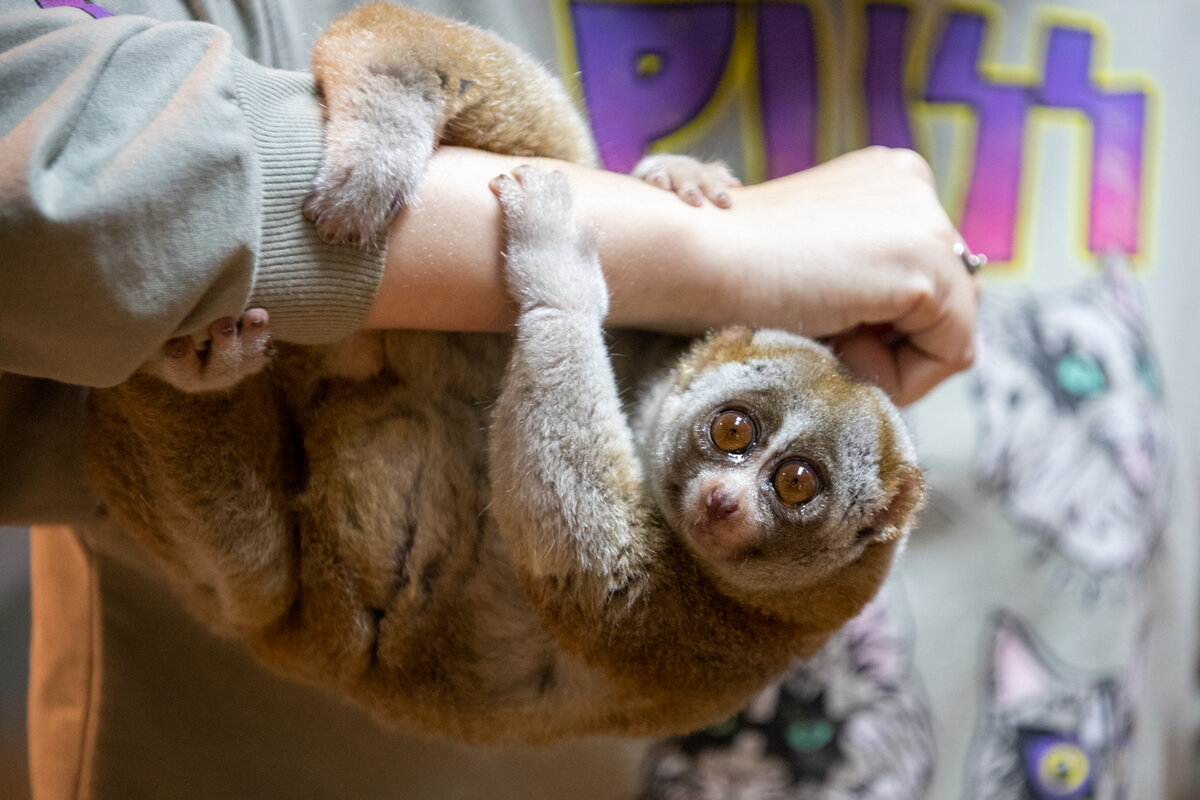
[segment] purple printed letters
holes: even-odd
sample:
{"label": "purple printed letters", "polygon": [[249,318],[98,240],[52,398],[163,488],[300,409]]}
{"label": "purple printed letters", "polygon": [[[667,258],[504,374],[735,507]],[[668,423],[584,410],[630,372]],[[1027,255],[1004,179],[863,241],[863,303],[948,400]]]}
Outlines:
{"label": "purple printed letters", "polygon": [[[1093,57],[1096,34],[1087,26],[1049,23],[1028,33],[1046,43],[1038,80],[999,79],[984,55],[992,19],[979,12],[949,11],[926,41],[913,43],[912,9],[902,2],[867,2],[850,21],[861,28],[862,52],[849,74],[861,76],[862,108],[850,110],[865,122],[865,143],[914,147],[914,126],[927,123],[907,100],[920,99],[930,110],[947,103],[970,110],[975,137],[959,225],[968,245],[999,263],[1015,257],[1027,134],[1037,108],[1072,109],[1090,124],[1091,144],[1088,205],[1088,248],[1094,252],[1139,253],[1148,92],[1136,88],[1113,91],[1100,86]],[[692,122],[710,106],[742,35],[751,37],[765,177],[775,177],[815,165],[820,147],[820,68],[846,70],[844,49],[824,40],[813,18],[818,2],[712,0],[705,2],[565,0],[569,5],[584,97],[605,165],[628,171],[653,143]],[[922,86],[906,86],[904,77],[911,60],[923,51],[929,53]]]}

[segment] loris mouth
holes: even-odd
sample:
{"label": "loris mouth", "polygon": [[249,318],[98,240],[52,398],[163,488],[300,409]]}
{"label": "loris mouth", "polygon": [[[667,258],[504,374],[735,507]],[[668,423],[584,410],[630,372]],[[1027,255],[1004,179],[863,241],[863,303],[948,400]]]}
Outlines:
{"label": "loris mouth", "polygon": [[753,545],[756,529],[755,524],[744,517],[736,521],[729,520],[720,522],[702,523],[693,526],[687,531],[694,547],[704,556],[720,560],[734,560]]}
{"label": "loris mouth", "polygon": [[681,524],[692,543],[701,554],[716,559],[732,559],[755,542],[758,529],[757,522],[747,505],[744,497],[740,497],[723,486],[709,484],[701,487],[686,505]]}

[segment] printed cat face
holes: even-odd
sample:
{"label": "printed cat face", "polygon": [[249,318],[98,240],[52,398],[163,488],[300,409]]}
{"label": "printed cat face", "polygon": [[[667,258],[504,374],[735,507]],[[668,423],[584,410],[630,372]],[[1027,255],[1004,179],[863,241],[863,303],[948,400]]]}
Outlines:
{"label": "printed cat face", "polygon": [[1077,676],[1057,667],[1054,661],[1013,616],[999,612],[994,618],[989,638],[989,690],[984,717],[976,734],[967,797],[994,800],[1109,800],[1125,796],[1133,715],[1140,676],[1136,671],[1128,676]]}
{"label": "printed cat face", "polygon": [[978,468],[982,484],[999,491],[1009,512],[1026,529],[1042,538],[1046,549],[1057,551],[1095,576],[1137,572],[1146,564],[1166,518],[1170,480],[1169,431],[1158,368],[1151,351],[1136,282],[1126,266],[1114,261],[1101,276],[1072,291],[1038,297],[990,298],[981,309],[980,354],[976,375],[983,422]]}
{"label": "printed cat face", "polygon": [[932,769],[932,725],[922,690],[911,669],[908,633],[891,603],[879,597],[835,635],[814,657],[801,662],[731,719],[692,734],[661,742],[647,754],[643,800],[758,800],[796,798],[807,800],[844,800],[851,797],[917,798],[925,796]]}
{"label": "printed cat face", "polygon": [[648,432],[650,477],[660,509],[673,529],[719,580],[734,586],[798,590],[856,560],[870,544],[901,538],[922,498],[923,484],[907,435],[896,411],[882,391],[851,376],[827,349],[807,339],[780,332],[737,329],[712,337],[697,346],[677,369]]}

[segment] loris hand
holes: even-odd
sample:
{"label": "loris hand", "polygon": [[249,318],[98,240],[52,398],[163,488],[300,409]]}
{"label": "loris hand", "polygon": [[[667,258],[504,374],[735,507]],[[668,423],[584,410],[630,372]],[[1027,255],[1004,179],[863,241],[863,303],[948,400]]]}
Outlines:
{"label": "loris hand", "polygon": [[872,148],[848,154],[810,170],[751,187],[730,190],[733,209],[708,215],[704,241],[725,259],[726,289],[716,295],[730,300],[730,320],[789,328],[814,337],[829,337],[843,360],[853,370],[879,384],[901,405],[918,399],[945,378],[972,364],[973,332],[979,287],[953,250],[960,237],[937,199],[930,169],[922,158],[909,151]]}

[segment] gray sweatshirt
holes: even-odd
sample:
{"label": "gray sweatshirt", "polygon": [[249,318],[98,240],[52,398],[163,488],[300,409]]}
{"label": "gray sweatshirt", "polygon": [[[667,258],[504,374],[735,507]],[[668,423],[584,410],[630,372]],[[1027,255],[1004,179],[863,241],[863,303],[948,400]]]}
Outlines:
{"label": "gray sweatshirt", "polygon": [[77,519],[93,507],[79,483],[77,446],[83,387],[119,384],[173,336],[203,331],[212,322],[252,307],[267,308],[275,337],[299,343],[334,342],[357,327],[372,302],[382,270],[382,252],[324,245],[299,211],[321,154],[321,112],[310,75],[272,67],[302,68],[326,11],[319,2],[291,12],[266,3],[211,3],[124,0],[104,6],[43,8],[34,0],[0,0],[0,454],[0,522],[50,522]]}

